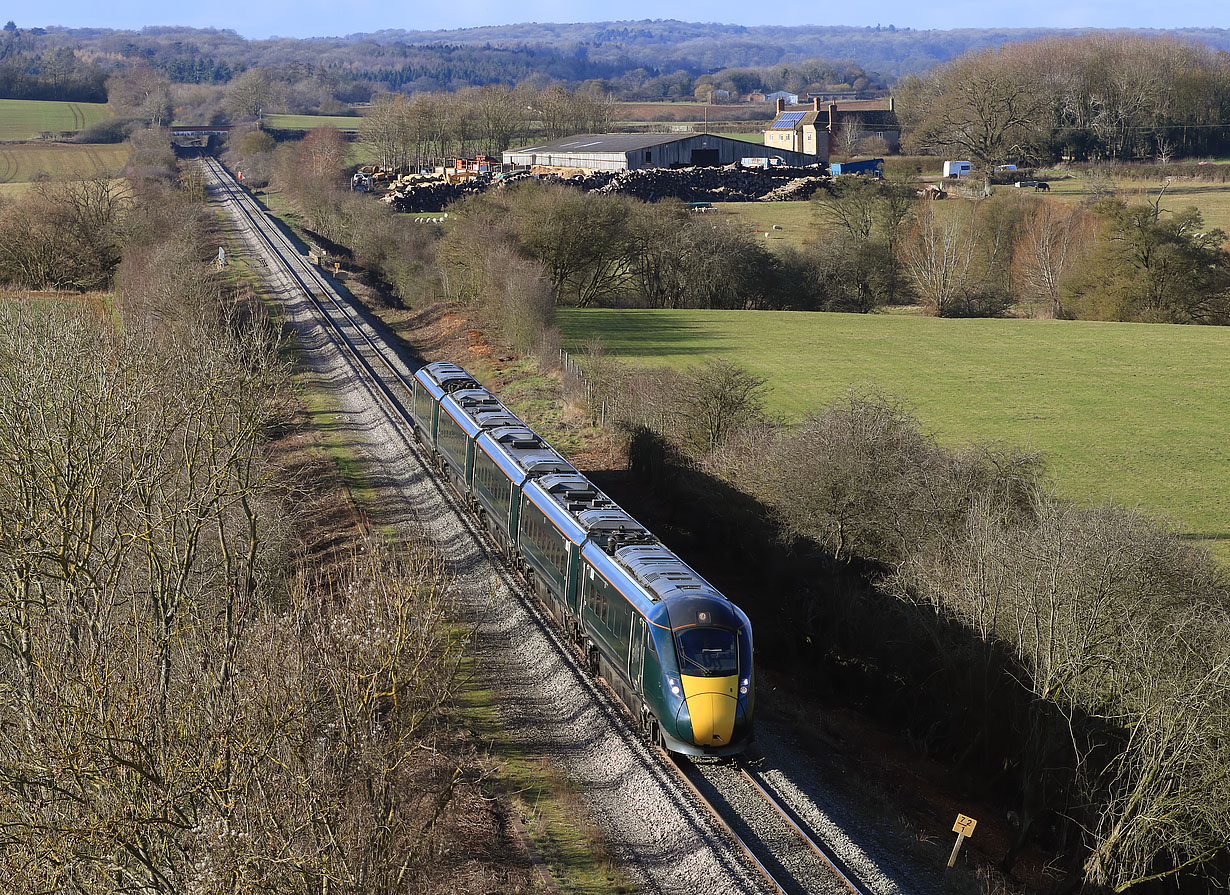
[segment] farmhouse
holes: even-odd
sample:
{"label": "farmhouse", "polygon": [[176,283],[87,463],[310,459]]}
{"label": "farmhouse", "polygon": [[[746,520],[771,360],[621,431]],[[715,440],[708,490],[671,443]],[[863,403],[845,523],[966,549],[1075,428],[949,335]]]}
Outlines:
{"label": "farmhouse", "polygon": [[810,106],[791,108],[782,100],[778,99],[776,117],[765,132],[765,146],[774,150],[789,150],[822,156],[827,162],[836,134],[852,130],[855,141],[876,135],[884,140],[889,151],[897,151],[900,140],[900,126],[897,120],[892,97],[870,100],[826,101],[818,95],[813,97]]}
{"label": "farmhouse", "polygon": [[779,158],[786,165],[810,165],[827,161],[827,145],[824,158],[798,152],[707,133],[696,134],[585,134],[506,151],[502,159],[505,164],[612,171],[693,166],[721,166],[736,163],[745,158]]}
{"label": "farmhouse", "polygon": [[789,151],[808,154],[821,162],[827,162],[830,152],[830,142],[825,120],[822,116],[820,100],[814,100],[811,106],[798,109],[788,109],[784,99],[777,99],[777,115],[765,132],[764,142],[766,149],[775,152]]}

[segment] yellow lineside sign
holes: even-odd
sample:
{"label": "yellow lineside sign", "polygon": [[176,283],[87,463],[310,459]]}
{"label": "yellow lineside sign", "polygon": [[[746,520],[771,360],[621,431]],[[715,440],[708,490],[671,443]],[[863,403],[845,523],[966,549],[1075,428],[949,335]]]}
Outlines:
{"label": "yellow lineside sign", "polygon": [[953,832],[957,833],[965,837],[971,837],[977,823],[975,819],[959,814],[953,828]]}

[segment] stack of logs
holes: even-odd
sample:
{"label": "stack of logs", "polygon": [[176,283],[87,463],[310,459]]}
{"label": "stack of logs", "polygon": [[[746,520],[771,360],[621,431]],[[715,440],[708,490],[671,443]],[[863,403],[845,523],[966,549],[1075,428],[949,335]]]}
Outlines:
{"label": "stack of logs", "polygon": [[437,212],[463,197],[531,178],[566,184],[597,193],[626,195],[646,201],[673,198],[688,202],[801,200],[809,198],[830,179],[820,167],[801,168],[780,166],[767,169],[754,169],[731,165],[723,167],[695,167],[672,169],[648,169],[614,172],[596,172],[565,177],[549,174],[517,174],[503,179],[449,184],[439,181],[420,183],[401,183],[381,200],[404,212]]}

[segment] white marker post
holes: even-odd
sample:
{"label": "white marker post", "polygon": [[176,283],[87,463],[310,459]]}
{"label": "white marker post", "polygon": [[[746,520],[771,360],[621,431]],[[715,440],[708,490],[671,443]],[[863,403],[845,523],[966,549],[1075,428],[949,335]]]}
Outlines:
{"label": "white marker post", "polygon": [[955,864],[959,851],[965,839],[971,837],[977,823],[975,819],[959,814],[953,828],[953,832],[957,833],[957,838],[949,860],[947,865],[951,869]]}

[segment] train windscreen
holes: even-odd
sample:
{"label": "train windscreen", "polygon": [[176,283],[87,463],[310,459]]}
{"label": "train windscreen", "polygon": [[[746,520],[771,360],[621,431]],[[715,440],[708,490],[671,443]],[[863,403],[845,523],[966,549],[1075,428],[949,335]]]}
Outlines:
{"label": "train windscreen", "polygon": [[735,633],[727,629],[711,627],[696,627],[678,631],[677,636],[680,670],[682,675],[706,676],[710,677],[734,675],[738,673],[738,657]]}

